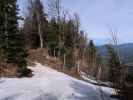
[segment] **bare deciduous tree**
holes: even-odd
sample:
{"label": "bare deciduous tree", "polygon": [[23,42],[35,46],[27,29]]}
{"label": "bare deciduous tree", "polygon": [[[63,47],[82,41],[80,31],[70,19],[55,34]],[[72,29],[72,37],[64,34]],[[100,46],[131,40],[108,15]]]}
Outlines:
{"label": "bare deciduous tree", "polygon": [[[44,38],[43,38],[45,31],[44,33],[44,29],[47,23],[46,14],[45,14],[42,2],[39,0],[29,0],[28,3],[28,15],[27,15],[25,20],[24,23],[24,30],[31,31],[29,32],[25,32],[29,34],[34,34],[34,36],[32,38],[34,37],[35,39],[35,35],[37,36],[39,40],[39,44],[40,48],[43,48],[44,46]],[[31,41],[33,41],[32,39]],[[38,44],[37,42],[36,44]]]}
{"label": "bare deciduous tree", "polygon": [[48,12],[51,17],[55,17],[58,22],[60,21],[62,9],[61,4],[61,0],[48,0]]}
{"label": "bare deciduous tree", "polygon": [[111,45],[112,43],[115,47],[117,54],[119,58],[120,63],[121,61],[120,60],[119,47],[118,49],[119,40],[118,36],[119,34],[117,30],[111,29],[110,30],[109,34],[111,37],[111,43],[112,41]]}

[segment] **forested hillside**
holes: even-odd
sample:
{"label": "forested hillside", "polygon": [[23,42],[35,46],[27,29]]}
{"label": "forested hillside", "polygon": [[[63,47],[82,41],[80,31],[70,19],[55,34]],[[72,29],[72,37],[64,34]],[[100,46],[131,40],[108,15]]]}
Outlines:
{"label": "forested hillside", "polygon": [[[120,56],[123,63],[128,64],[132,64],[133,60],[133,51],[132,53],[133,49],[133,44],[131,43],[127,44],[122,44],[117,46],[119,50]],[[108,53],[106,46],[98,46],[97,48],[99,53],[100,53],[102,57],[106,60]]]}
{"label": "forested hillside", "polygon": [[[100,95],[100,99],[100,100],[104,99],[104,97],[121,99],[122,100],[132,99],[133,84],[132,80],[133,76],[133,73],[129,73],[129,69],[132,69],[132,65],[128,66],[129,63],[132,63],[133,59],[133,54],[132,52],[133,48],[133,44],[119,45],[117,36],[117,32],[112,30],[109,34],[111,35],[112,42],[105,46],[97,47],[93,40],[89,38],[89,33],[85,32],[82,27],[79,15],[75,12],[70,12],[62,6],[62,0],[47,0],[47,3],[43,2],[43,0],[27,0],[25,5],[23,5],[26,13],[21,16],[20,15],[19,5],[17,4],[17,0],[1,0],[0,3],[0,100],[2,95],[3,96],[2,100],[12,99],[16,98],[16,94],[19,97],[15,89],[15,97],[12,91],[14,88],[19,90],[23,83],[29,85],[24,85],[24,92],[30,90],[31,94],[31,87],[37,89],[39,93],[34,99],[29,97],[32,100],[36,100],[40,99],[40,96],[45,95],[50,95],[44,93],[40,94],[45,91],[38,88],[44,88],[42,84],[49,82],[49,84],[44,87],[53,90],[55,94],[58,89],[56,86],[59,86],[58,88],[62,88],[66,86],[71,89],[77,88],[74,93],[69,91],[69,89],[67,93],[65,92],[61,89],[60,93],[57,96],[63,92],[64,92],[63,98],[68,98],[65,100],[78,100],[82,99],[82,94],[85,99],[83,100],[87,100],[92,97],[94,100],[98,100],[99,98],[96,97],[96,95]],[[82,88],[79,87],[82,81],[75,84],[71,86],[69,81],[76,82],[72,79],[68,78],[61,74],[57,75],[59,73],[47,69],[46,66],[57,70],[79,79],[89,82],[91,85],[87,85],[83,83]],[[104,93],[100,85],[112,88],[116,91],[109,95],[102,94]],[[36,83],[37,84],[30,87],[31,82],[27,81],[30,77],[32,82],[40,82],[40,84]],[[44,70],[49,71],[47,75],[52,75],[55,77],[48,76],[51,80],[48,79],[46,74]],[[65,80],[67,78],[67,83],[63,83],[59,87],[60,81]],[[84,94],[84,89],[92,89],[86,92],[84,96],[81,92],[82,90]],[[37,63],[42,64],[41,67],[34,68]],[[11,98],[10,95],[3,94],[3,90],[5,92],[11,92]],[[6,88],[6,84],[8,84],[11,83],[9,87],[10,87],[11,91]],[[99,86],[97,90],[100,92],[95,92],[93,88]],[[51,99],[54,100],[61,100],[56,97]],[[16,82],[16,88],[11,84]],[[86,93],[91,93],[95,93],[87,96]],[[57,89],[51,89],[51,86],[53,86]],[[1,80],[3,77],[5,84]],[[66,94],[68,93],[72,93],[70,94],[66,96]],[[3,87],[7,89],[5,91]],[[35,98],[39,95],[39,98]],[[39,77],[36,79],[37,75]],[[79,91],[79,94],[76,92]],[[91,86],[92,84],[95,86]],[[21,100],[24,98],[20,98]]]}

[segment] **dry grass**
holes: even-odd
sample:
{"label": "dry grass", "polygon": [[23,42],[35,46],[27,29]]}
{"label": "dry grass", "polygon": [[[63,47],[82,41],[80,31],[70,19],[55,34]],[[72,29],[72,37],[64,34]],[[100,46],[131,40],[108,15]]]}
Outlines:
{"label": "dry grass", "polygon": [[[28,64],[29,65],[33,65],[35,61],[36,62],[41,63],[41,64],[46,65],[52,68],[58,70],[56,71],[62,72],[74,77],[81,79],[79,73],[78,75],[78,71],[76,67],[72,67],[71,69],[66,69],[68,68],[64,67],[62,62],[59,58],[55,57],[49,56],[47,49],[37,48],[39,49],[31,49],[28,51],[28,55],[29,54],[27,58]],[[0,78],[1,76],[4,77],[2,76],[7,77],[14,77],[18,76],[18,68],[20,68],[15,65],[11,64],[1,63],[0,66]],[[84,67],[82,67],[81,66],[85,66],[85,63],[81,61],[80,64],[80,66],[81,68],[80,69],[84,70]],[[0,61],[3,62],[5,61],[1,61],[2,59]]]}
{"label": "dry grass", "polygon": [[4,51],[3,53],[1,49],[0,51],[0,77],[13,77],[17,76],[18,68],[16,65],[12,64],[7,64],[6,61],[7,60],[5,56]]}
{"label": "dry grass", "polygon": [[6,65],[1,65],[0,68],[0,77],[14,77],[18,76],[18,67],[16,65],[12,64],[4,64]]}
{"label": "dry grass", "polygon": [[29,53],[28,51],[29,55],[27,60],[29,65],[31,65],[35,62],[41,63],[41,64],[50,66],[51,67],[57,69],[61,69],[62,63],[58,58],[49,56],[48,53],[49,52],[45,49],[39,48],[40,49],[35,49],[29,50]]}
{"label": "dry grass", "polygon": [[27,61],[28,59],[28,64],[31,65],[34,63],[32,62],[37,62],[42,64],[45,65],[49,66],[51,68],[55,69],[60,72],[62,72],[74,77],[79,78],[80,78],[79,74],[78,73],[77,68],[74,67],[70,69],[69,70],[63,67],[63,63],[62,62],[59,58],[55,57],[53,57],[49,56],[48,51],[47,50],[43,48],[44,49],[39,48],[37,49],[35,49],[29,50],[29,55]]}

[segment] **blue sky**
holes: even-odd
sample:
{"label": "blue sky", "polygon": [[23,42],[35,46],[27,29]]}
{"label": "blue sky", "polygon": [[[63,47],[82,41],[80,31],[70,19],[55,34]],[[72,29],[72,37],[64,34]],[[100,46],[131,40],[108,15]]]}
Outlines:
{"label": "blue sky", "polygon": [[[89,39],[93,39],[97,45],[101,45],[109,42],[110,38],[109,31],[111,29],[117,30],[117,31],[119,34],[119,43],[133,43],[133,0],[61,0],[63,1],[62,3],[65,9],[69,11],[71,12],[69,13],[73,13],[75,12],[79,14],[81,23],[81,27],[87,34]],[[21,13],[21,15],[24,15],[25,11],[25,5],[27,4],[26,1],[28,0],[18,0],[18,4],[20,5]],[[45,0],[41,0],[44,2],[44,7],[47,7]]]}

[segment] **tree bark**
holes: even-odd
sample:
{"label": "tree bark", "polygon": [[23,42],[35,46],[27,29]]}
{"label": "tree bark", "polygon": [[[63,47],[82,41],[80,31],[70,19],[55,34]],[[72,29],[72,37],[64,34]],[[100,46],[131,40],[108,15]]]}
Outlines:
{"label": "tree bark", "polygon": [[37,16],[38,24],[38,31],[40,42],[40,48],[43,48],[44,44],[43,46],[43,39],[41,29],[41,24],[39,16]]}
{"label": "tree bark", "polygon": [[64,68],[66,65],[66,54],[64,54]]}

